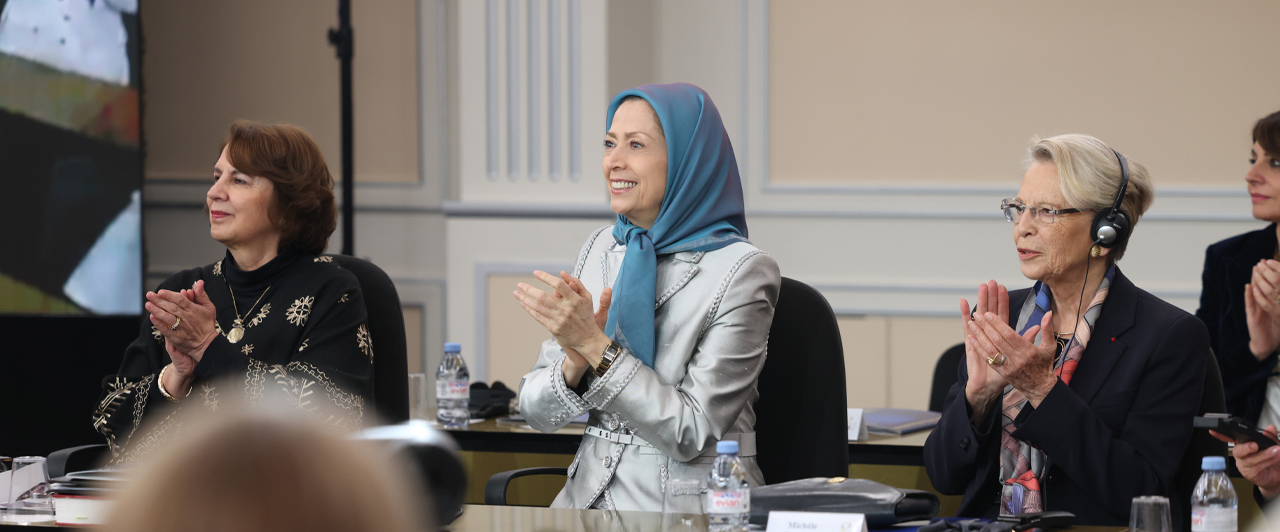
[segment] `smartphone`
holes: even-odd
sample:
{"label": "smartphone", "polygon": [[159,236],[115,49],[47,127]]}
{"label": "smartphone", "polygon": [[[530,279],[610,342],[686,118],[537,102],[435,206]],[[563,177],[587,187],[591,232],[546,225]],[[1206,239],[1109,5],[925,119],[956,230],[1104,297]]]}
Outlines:
{"label": "smartphone", "polygon": [[1260,450],[1265,449],[1277,444],[1276,440],[1266,433],[1244,419],[1226,414],[1213,413],[1195,417],[1193,421],[1193,427],[1210,429],[1227,436],[1239,443],[1255,442]]}

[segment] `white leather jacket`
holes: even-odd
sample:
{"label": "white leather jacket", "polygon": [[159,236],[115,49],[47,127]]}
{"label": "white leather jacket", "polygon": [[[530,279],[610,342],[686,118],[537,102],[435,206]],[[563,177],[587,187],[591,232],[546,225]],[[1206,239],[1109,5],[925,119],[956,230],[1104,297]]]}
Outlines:
{"label": "white leather jacket", "polygon": [[[747,243],[736,243],[710,252],[684,252],[658,256],[655,367],[650,369],[624,349],[603,377],[596,378],[588,372],[589,388],[580,396],[565,384],[561,367],[566,354],[554,340],[544,341],[533,369],[522,379],[519,394],[520,410],[531,426],[542,431],[555,431],[584,413],[590,412],[588,430],[569,469],[566,485],[551,506],[651,511],[667,511],[699,512],[699,496],[668,493],[669,480],[681,479],[705,480],[715,457],[715,444],[722,439],[738,440],[751,486],[764,485],[755,457],[753,404],[757,396],[757,379],[765,360],[767,340],[780,285],[779,267],[771,256]],[[609,225],[593,233],[581,251],[574,273],[598,301],[602,288],[615,282],[626,249],[612,240]]]}

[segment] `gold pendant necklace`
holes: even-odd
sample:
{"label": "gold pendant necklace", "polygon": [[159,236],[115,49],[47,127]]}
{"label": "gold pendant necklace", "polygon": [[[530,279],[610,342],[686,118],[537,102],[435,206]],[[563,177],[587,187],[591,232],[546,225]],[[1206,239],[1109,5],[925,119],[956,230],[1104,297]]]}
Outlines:
{"label": "gold pendant necklace", "polygon": [[[226,279],[224,274],[224,281],[227,285],[232,298],[233,308],[235,310],[236,318],[232,324],[232,329],[225,336],[230,343],[234,344],[243,338],[245,332],[245,328],[243,324],[243,319],[241,315],[238,311],[238,307],[235,300],[234,292],[231,288],[230,284]],[[259,297],[252,307],[248,310],[248,315],[251,315],[253,311],[262,300],[266,293],[271,289],[270,284]]]}

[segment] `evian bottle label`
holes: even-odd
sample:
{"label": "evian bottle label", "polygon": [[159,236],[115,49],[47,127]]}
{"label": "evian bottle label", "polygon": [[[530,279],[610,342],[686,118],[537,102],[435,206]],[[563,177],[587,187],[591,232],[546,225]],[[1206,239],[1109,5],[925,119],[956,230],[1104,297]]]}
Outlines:
{"label": "evian bottle label", "polygon": [[707,513],[718,514],[740,514],[747,513],[749,509],[748,494],[745,490],[711,490],[708,494],[708,504]]}
{"label": "evian bottle label", "polygon": [[1192,532],[1237,532],[1237,512],[1235,508],[1215,507],[1192,507]]}
{"label": "evian bottle label", "polygon": [[469,382],[465,380],[455,380],[453,381],[437,381],[436,386],[437,387],[436,394],[437,399],[469,399]]}

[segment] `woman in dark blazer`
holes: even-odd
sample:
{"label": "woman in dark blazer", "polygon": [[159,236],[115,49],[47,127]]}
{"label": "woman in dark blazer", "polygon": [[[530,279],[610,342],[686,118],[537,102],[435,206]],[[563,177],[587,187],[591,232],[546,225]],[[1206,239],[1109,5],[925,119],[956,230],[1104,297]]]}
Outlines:
{"label": "woman in dark blazer", "polygon": [[1123,255],[1132,226],[1153,201],[1148,172],[1091,136],[1065,135],[1037,141],[1017,198],[1005,200],[1001,208],[1011,223],[1023,274],[1036,282],[1033,288],[1009,292],[993,281],[980,288],[975,312],[961,300],[967,359],[948,395],[940,422],[925,443],[925,467],[935,488],[943,494],[965,494],[958,515],[993,518],[999,514],[1063,510],[1076,514],[1078,525],[1127,525],[1132,498],[1146,494],[1169,497],[1175,529],[1181,529],[1183,501],[1174,493],[1173,478],[1192,435],[1191,418],[1198,412],[1210,342],[1201,321],[1135,286],[1114,264]]}
{"label": "woman in dark blazer", "polygon": [[1253,133],[1253,144],[1250,158],[1251,166],[1245,177],[1252,202],[1252,215],[1258,219],[1273,222],[1264,228],[1232,237],[1208,247],[1202,277],[1202,291],[1197,316],[1206,324],[1222,374],[1228,411],[1263,426],[1280,423],[1280,412],[1267,407],[1268,383],[1277,363],[1276,351],[1280,341],[1280,264],[1277,260],[1277,223],[1280,219],[1280,111],[1257,121]]}

